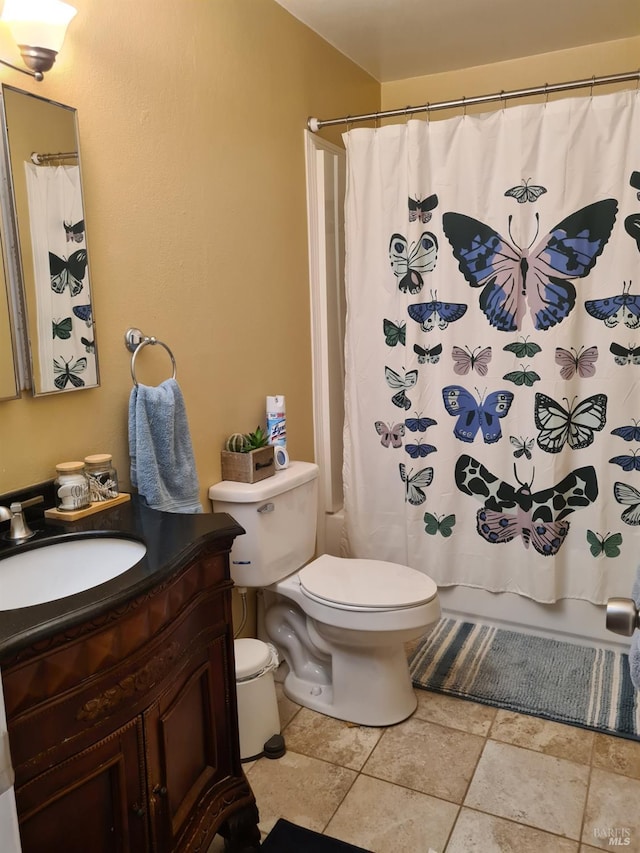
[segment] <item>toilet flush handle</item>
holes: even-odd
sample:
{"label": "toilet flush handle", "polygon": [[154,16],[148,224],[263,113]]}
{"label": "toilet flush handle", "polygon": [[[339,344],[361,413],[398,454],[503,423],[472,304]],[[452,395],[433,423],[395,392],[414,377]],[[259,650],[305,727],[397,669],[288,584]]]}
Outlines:
{"label": "toilet flush handle", "polygon": [[257,512],[262,514],[267,513],[273,512],[275,509],[273,502],[269,502],[257,508]]}

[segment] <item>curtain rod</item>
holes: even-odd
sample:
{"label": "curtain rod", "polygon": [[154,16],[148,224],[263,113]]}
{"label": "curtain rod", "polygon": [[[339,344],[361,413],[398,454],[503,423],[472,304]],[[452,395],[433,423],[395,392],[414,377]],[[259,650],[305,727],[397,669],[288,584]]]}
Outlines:
{"label": "curtain rod", "polygon": [[40,154],[36,152],[32,152],[31,156],[31,160],[34,164],[39,165],[57,160],[68,159],[78,159],[78,151],[73,151],[71,152],[64,152]]}
{"label": "curtain rod", "polygon": [[530,88],[509,91],[433,103],[359,115],[322,120],[310,116],[307,121],[307,126],[310,131],[315,133],[322,128],[342,124],[350,124],[392,117],[408,116],[418,113],[454,108],[464,107],[496,101],[504,101],[517,98],[548,94],[567,90],[632,81],[640,81],[640,69],[636,71],[561,83],[551,84]]}

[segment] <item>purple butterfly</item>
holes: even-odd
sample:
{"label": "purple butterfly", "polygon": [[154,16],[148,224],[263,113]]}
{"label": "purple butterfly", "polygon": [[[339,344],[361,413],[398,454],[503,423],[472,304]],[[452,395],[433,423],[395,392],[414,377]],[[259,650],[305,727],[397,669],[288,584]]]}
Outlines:
{"label": "purple butterfly", "polygon": [[398,448],[402,446],[402,438],[405,432],[405,425],[402,423],[393,425],[387,424],[381,421],[375,421],[375,427],[376,431],[381,437],[381,444],[385,447],[389,447]]}
{"label": "purple butterfly", "polygon": [[477,499],[484,505],[477,513],[477,533],[488,542],[494,544],[504,544],[520,536],[526,549],[531,543],[535,550],[543,556],[553,556],[559,551],[569,531],[570,523],[564,519],[575,510],[592,505],[599,494],[595,470],[592,465],[574,470],[555,486],[535,493],[530,492],[532,483],[523,483],[516,477],[519,488],[502,481],[475,459],[465,454],[458,459],[455,469],[455,482],[460,491]]}
{"label": "purple butterfly", "polygon": [[454,372],[459,375],[466,375],[471,370],[475,369],[480,376],[486,376],[488,372],[488,366],[492,357],[492,352],[491,347],[486,347],[476,354],[477,347],[472,351],[467,347],[463,349],[457,346],[453,346],[452,352],[452,356],[454,363]]}
{"label": "purple butterfly", "polygon": [[513,393],[505,390],[493,392],[483,401],[477,402],[471,393],[460,386],[446,386],[442,391],[445,408],[450,415],[458,417],[453,430],[455,437],[462,441],[470,443],[474,441],[476,435],[479,429],[486,444],[496,443],[502,436],[499,419],[504,418],[508,412],[514,397]]}
{"label": "purple butterfly", "polygon": [[570,351],[558,346],[555,351],[555,362],[561,367],[560,376],[564,379],[571,379],[577,373],[582,378],[591,378],[595,373],[595,363],[598,358],[598,351],[596,346],[592,346],[583,351],[582,347],[577,353],[572,347]]}
{"label": "purple butterfly", "polygon": [[491,325],[502,331],[514,331],[520,329],[527,305],[535,328],[543,331],[561,322],[575,306],[576,292],[571,280],[585,277],[592,269],[608,240],[619,208],[615,199],[605,199],[587,206],[565,218],[532,247],[521,248],[505,238],[488,225],[460,213],[448,212],[443,215],[443,227],[461,271],[471,287],[483,287],[479,303]]}

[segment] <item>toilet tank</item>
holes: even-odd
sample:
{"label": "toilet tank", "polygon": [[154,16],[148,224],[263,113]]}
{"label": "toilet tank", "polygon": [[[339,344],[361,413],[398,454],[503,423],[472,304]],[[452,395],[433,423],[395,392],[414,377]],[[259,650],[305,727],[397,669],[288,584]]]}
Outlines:
{"label": "toilet tank", "polygon": [[224,480],[210,487],[209,494],[215,512],[227,512],[247,531],[235,539],[230,556],[231,575],[236,585],[246,587],[264,587],[284,578],[300,568],[314,556],[317,519],[317,491],[318,465],[306,462],[291,462],[288,468],[277,471],[273,476],[253,484]]}

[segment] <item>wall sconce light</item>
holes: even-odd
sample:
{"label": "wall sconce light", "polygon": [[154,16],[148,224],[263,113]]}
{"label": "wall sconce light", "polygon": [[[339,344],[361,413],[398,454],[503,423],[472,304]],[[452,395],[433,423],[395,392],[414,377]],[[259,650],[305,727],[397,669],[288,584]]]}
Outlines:
{"label": "wall sconce light", "polygon": [[27,68],[22,68],[0,59],[0,63],[34,77],[38,81],[42,80],[45,72],[51,69],[64,40],[67,27],[77,11],[74,7],[60,0],[5,0],[1,20],[6,23],[19,48],[24,62]]}

